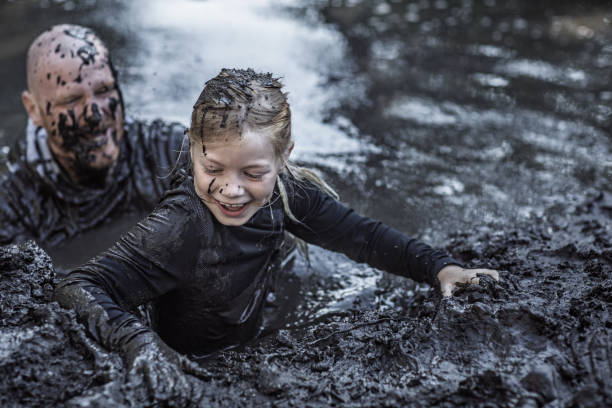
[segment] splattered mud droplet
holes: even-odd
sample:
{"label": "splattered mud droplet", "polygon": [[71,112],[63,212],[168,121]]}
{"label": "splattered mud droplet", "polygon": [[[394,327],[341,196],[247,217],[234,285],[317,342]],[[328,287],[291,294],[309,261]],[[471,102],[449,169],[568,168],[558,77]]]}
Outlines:
{"label": "splattered mud droplet", "polygon": [[109,100],[109,108],[113,119],[116,119],[116,110],[119,104],[119,102],[116,98],[112,97]]}
{"label": "splattered mud droplet", "polygon": [[213,185],[216,180],[216,178],[213,178],[210,183],[208,187],[207,192],[210,196],[211,193],[211,189]]}

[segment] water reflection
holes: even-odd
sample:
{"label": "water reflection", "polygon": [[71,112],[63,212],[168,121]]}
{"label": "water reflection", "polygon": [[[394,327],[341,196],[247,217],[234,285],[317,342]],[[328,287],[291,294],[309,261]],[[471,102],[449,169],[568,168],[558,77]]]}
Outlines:
{"label": "water reflection", "polygon": [[354,201],[369,203],[361,209],[409,232],[421,233],[426,238],[440,243],[446,231],[471,228],[478,223],[506,223],[541,215],[551,200],[569,200],[590,187],[609,189],[611,184],[609,128],[612,114],[609,104],[610,49],[607,44],[612,35],[610,12],[602,2],[590,2],[579,5],[535,4],[525,1],[421,1],[316,1],[309,4],[318,8],[326,23],[334,24],[347,40],[350,57],[358,68],[355,74],[367,78],[366,103],[360,106],[342,105],[337,111],[352,118],[360,137],[381,148],[364,163],[365,176],[347,187]]}
{"label": "water reflection", "polygon": [[[339,33],[324,25],[311,25],[290,19],[281,13],[278,5],[268,1],[201,1],[182,0],[174,2],[160,1],[130,2],[131,30],[139,35],[142,48],[127,70],[130,79],[137,83],[126,90],[126,96],[133,111],[140,117],[162,117],[187,123],[193,101],[197,98],[205,80],[217,74],[222,67],[251,67],[257,70],[272,72],[283,77],[293,109],[293,129],[296,139],[296,155],[303,160],[307,155],[358,152],[365,148],[356,140],[349,137],[334,124],[323,123],[322,114],[338,97],[339,88],[332,89],[321,86],[322,72],[335,70],[346,71],[350,62],[345,59],[345,43]],[[354,97],[359,89],[350,89],[343,92],[345,96],[350,91]]]}

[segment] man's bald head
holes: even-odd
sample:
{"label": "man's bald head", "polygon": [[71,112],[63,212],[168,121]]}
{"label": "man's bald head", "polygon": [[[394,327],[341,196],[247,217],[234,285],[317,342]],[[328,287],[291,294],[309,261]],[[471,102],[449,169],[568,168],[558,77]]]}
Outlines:
{"label": "man's bald head", "polygon": [[87,65],[93,63],[97,58],[101,58],[110,64],[108,50],[103,41],[91,29],[77,25],[67,24],[53,26],[39,35],[30,46],[27,56],[27,83],[29,91],[36,93],[38,86],[46,80],[57,80],[57,78],[51,78],[51,72],[55,66],[73,62],[77,67],[82,64]]}
{"label": "man's bald head", "polygon": [[61,166],[75,182],[82,184],[91,183],[92,177],[102,178],[117,160],[124,122],[123,104],[108,50],[102,41],[90,28],[74,25],[63,24],[54,26],[37,37],[29,48],[27,63],[27,76],[28,90],[23,92],[22,101],[29,116],[35,125],[46,130],[50,149]]}

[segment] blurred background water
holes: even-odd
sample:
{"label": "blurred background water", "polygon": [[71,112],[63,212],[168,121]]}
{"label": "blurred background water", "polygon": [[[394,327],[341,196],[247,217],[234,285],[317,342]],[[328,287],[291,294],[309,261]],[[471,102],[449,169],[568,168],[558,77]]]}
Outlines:
{"label": "blurred background water", "polygon": [[[343,200],[357,210],[435,245],[443,245],[447,234],[486,225],[493,231],[505,225],[547,216],[546,209],[571,206],[587,189],[612,190],[611,124],[612,118],[612,6],[609,1],[449,0],[303,0],[213,0],[207,1],[185,0],[15,0],[0,4],[0,75],[2,79],[0,143],[2,155],[24,132],[26,117],[19,96],[25,85],[25,54],[30,43],[38,33],[54,23],[70,22],[93,27],[111,48],[129,115],[139,119],[162,118],[188,124],[191,108],[205,81],[216,75],[222,67],[250,67],[283,77],[293,111],[293,131],[296,143],[294,160],[317,169],[337,188]],[[335,298],[339,301],[380,285],[381,275],[370,269],[345,263],[345,258],[318,251],[319,268],[343,272],[346,277]],[[59,264],[75,263],[74,253],[97,245],[84,235],[55,258]],[[131,222],[125,219],[120,226],[109,226],[109,237]],[[108,245],[97,237],[98,246]]]}

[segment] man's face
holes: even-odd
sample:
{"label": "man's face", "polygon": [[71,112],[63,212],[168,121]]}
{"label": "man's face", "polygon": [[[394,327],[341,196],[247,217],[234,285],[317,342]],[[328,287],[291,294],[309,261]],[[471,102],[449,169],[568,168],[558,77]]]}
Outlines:
{"label": "man's face", "polygon": [[74,179],[87,180],[94,173],[106,174],[106,170],[116,162],[119,154],[119,142],[123,136],[124,114],[119,91],[107,55],[107,51],[101,44],[75,39],[56,46],[54,52],[39,65],[36,71],[36,78],[34,97],[38,106],[38,120],[34,119],[35,124],[44,127],[48,134],[49,145],[56,158]]}

